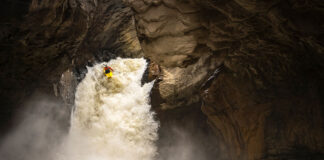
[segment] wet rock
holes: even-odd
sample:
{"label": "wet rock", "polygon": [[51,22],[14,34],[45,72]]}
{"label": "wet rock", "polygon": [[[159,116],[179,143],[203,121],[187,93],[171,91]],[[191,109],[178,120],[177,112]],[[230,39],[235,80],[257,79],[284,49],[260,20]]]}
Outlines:
{"label": "wet rock", "polygon": [[197,90],[210,71],[214,69],[213,58],[212,52],[205,46],[200,45],[201,41],[198,36],[207,32],[202,27],[199,17],[200,15],[199,10],[194,3],[182,1],[162,1],[158,3],[149,2],[140,0],[136,3],[145,3],[149,6],[144,10],[137,10],[138,6],[133,4],[133,0],[127,3],[137,11],[135,15],[137,30],[142,47],[146,57],[154,61],[160,66],[162,75],[159,85],[159,94],[166,102],[162,104],[162,108],[166,109],[186,105],[197,102],[199,98]]}
{"label": "wet rock", "polygon": [[[33,0],[23,6],[27,12],[18,17],[24,17],[19,21],[3,21],[0,26],[1,60],[0,86],[1,90],[1,106],[8,109],[2,115],[9,115],[8,112],[13,113],[24,100],[36,90],[48,93],[54,96],[55,92],[63,94],[64,100],[70,105],[73,101],[73,91],[75,88],[75,77],[79,83],[86,72],[86,67],[102,61],[107,61],[118,56],[125,57],[138,57],[142,56],[142,50],[138,41],[131,9],[123,4],[121,1],[85,0],[69,0],[45,1]],[[62,73],[65,78],[61,79]],[[53,87],[54,83],[58,87]],[[7,122],[8,118],[2,122]],[[59,85],[60,79],[62,83]]]}
{"label": "wet rock", "polygon": [[148,80],[151,81],[159,78],[159,77],[161,73],[160,67],[159,66],[156,62],[152,61],[151,62],[149,65]]}
{"label": "wet rock", "polygon": [[65,103],[65,104],[69,105],[73,105],[74,103],[76,88],[78,83],[77,79],[75,75],[71,70],[66,70],[62,75],[59,84],[59,91],[60,95]]}
{"label": "wet rock", "polygon": [[[131,57],[145,56],[151,60],[148,75],[149,79],[158,79],[152,91],[152,105],[166,129],[168,118],[180,121],[183,126],[190,123],[191,117],[201,117],[194,120],[196,125],[205,124],[204,113],[207,117],[208,127],[213,128],[215,141],[210,141],[210,145],[218,148],[207,152],[214,152],[211,159],[251,160],[256,159],[270,160],[275,159],[323,159],[324,148],[323,131],[324,68],[323,25],[323,2],[319,0],[282,1],[250,0],[124,0],[128,7],[120,1],[88,0],[69,0],[47,1],[33,0],[29,7],[26,0],[19,8],[23,10],[22,15],[10,15],[16,20],[10,21],[1,17],[0,36],[1,47],[0,54],[1,115],[7,121],[17,107],[11,107],[27,98],[34,90],[39,89],[54,94],[62,94],[66,103],[72,103],[75,83],[82,80],[86,72],[86,67],[118,56]],[[216,68],[224,63],[223,71],[212,78]],[[199,110],[200,100],[203,105]],[[28,15],[23,16],[26,11],[29,11]],[[63,72],[64,78],[60,79]],[[23,2],[18,0],[11,2]],[[208,142],[208,138],[202,141]]]}
{"label": "wet rock", "polygon": [[[159,109],[163,110],[168,109],[175,110],[180,107],[195,103],[201,98],[203,102],[202,111],[208,118],[208,123],[214,130],[215,135],[220,137],[219,144],[224,159],[263,159],[267,160],[278,159],[317,159],[323,159],[324,147],[323,135],[323,91],[324,67],[322,63],[324,59],[323,36],[323,1],[275,1],[231,0],[207,1],[191,0],[164,0],[155,5],[149,2],[139,0],[138,3],[146,4],[145,10],[137,10],[135,17],[139,39],[145,55],[156,62],[161,68],[161,80],[158,85]],[[208,80],[218,66],[223,63],[223,71],[217,76]],[[203,85],[201,93],[197,92],[201,86],[207,80],[208,85]],[[130,3],[130,7],[137,8]]]}

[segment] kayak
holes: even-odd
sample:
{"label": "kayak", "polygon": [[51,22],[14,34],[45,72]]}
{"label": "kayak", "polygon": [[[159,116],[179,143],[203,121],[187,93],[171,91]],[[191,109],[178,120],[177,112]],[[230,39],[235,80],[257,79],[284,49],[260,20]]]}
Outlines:
{"label": "kayak", "polygon": [[108,72],[110,73],[105,73],[105,76],[109,78],[111,78],[113,76],[112,72]]}

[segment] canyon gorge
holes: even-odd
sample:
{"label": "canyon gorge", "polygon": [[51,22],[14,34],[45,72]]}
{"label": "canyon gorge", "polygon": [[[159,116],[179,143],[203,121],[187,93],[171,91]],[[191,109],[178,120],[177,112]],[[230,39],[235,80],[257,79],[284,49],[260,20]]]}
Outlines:
{"label": "canyon gorge", "polygon": [[28,100],[38,101],[39,97],[48,97],[57,104],[60,111],[48,113],[55,117],[56,130],[60,130],[59,136],[69,131],[71,114],[75,105],[77,88],[89,72],[89,67],[121,57],[134,59],[144,57],[148,63],[146,70],[141,81],[143,85],[154,81],[150,95],[151,110],[159,126],[156,143],[156,159],[205,160],[320,160],[324,158],[324,2],[320,0],[147,0],[6,0],[1,3],[0,36],[1,47],[0,60],[1,134],[3,155],[9,155],[7,159],[14,159],[6,148],[8,138],[18,125]]}

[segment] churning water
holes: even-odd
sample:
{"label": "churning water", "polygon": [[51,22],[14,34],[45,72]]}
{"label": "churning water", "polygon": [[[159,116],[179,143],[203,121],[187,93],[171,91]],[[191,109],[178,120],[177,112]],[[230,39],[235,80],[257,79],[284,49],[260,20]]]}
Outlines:
{"label": "churning water", "polygon": [[[156,155],[157,149],[154,143],[157,138],[158,123],[154,121],[153,114],[150,110],[149,98],[149,94],[154,82],[147,83],[142,86],[141,79],[148,63],[142,58],[134,59],[122,58],[118,58],[107,63],[102,63],[88,68],[88,72],[85,77],[79,85],[76,92],[75,107],[71,120],[71,127],[69,135],[65,141],[57,158],[61,160],[152,160]],[[114,76],[110,79],[104,76],[103,71],[104,64],[110,66],[114,69]]]}

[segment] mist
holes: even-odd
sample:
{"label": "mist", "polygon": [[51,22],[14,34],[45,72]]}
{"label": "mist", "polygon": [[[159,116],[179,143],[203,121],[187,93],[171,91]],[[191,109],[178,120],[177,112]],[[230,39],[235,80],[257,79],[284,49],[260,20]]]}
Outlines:
{"label": "mist", "polygon": [[[37,95],[23,106],[27,108],[16,118],[20,119],[15,129],[10,132],[4,137],[2,137],[0,148],[0,157],[5,160],[46,160],[57,159],[58,153],[62,151],[62,148],[71,149],[71,146],[66,146],[62,145],[68,137],[68,131],[66,128],[69,123],[69,116],[67,110],[62,103],[61,103],[56,99],[43,95]],[[213,139],[204,134],[195,132],[193,130],[176,125],[172,125],[172,127],[168,127],[167,131],[164,132],[158,146],[158,155],[153,159],[160,160],[208,160],[213,158],[207,155],[205,145],[207,139]],[[89,148],[78,144],[79,151],[86,153]]]}
{"label": "mist", "polygon": [[24,110],[20,112],[16,118],[16,127],[8,133],[8,134],[1,138],[0,145],[0,157],[5,160],[34,160],[55,159],[53,155],[54,152],[61,143],[64,136],[67,135],[67,129],[69,122],[69,112],[67,108],[64,108],[64,105],[54,98],[52,98],[44,94],[38,94],[33,96],[30,100],[23,105]]}
{"label": "mist", "polygon": [[193,139],[193,137],[191,136],[183,130],[178,127],[172,127],[168,136],[169,138],[163,142],[161,143],[165,143],[163,147],[161,148],[160,149],[160,155],[158,159],[159,160],[206,160],[207,157],[205,155],[202,151],[204,149],[200,148],[203,146],[199,146],[199,141]]}
{"label": "mist", "polygon": [[[76,108],[73,114],[71,115],[72,108],[68,108],[61,102],[57,98],[53,98],[44,94],[39,94],[35,95],[20,108],[24,108],[17,117],[16,127],[4,137],[0,142],[0,157],[6,160],[124,160],[207,160],[215,158],[215,150],[206,147],[210,143],[215,144],[215,140],[199,128],[201,120],[194,119],[190,116],[186,115],[191,120],[186,120],[186,125],[181,125],[174,122],[166,124],[167,128],[162,126],[158,132],[159,123],[154,116],[149,103],[149,94],[154,82],[141,85],[141,78],[146,68],[147,62],[143,59],[122,59],[120,58],[106,63],[98,64],[88,68],[88,72],[85,78],[77,87],[75,103]],[[102,65],[109,65],[123,72],[117,73],[113,79],[107,81],[102,73]]]}
{"label": "mist", "polygon": [[[152,160],[156,154],[156,146],[154,143],[157,139],[158,122],[154,120],[154,114],[149,103],[149,94],[154,82],[151,82],[141,85],[141,79],[146,69],[147,63],[144,58],[118,58],[107,62],[100,63],[88,68],[88,72],[82,82],[78,85],[75,97],[75,104],[76,108],[71,119],[71,126],[69,136],[64,142],[63,151],[58,159],[67,160],[130,160]],[[102,72],[104,66],[111,66],[115,70],[113,78],[108,79]]]}

